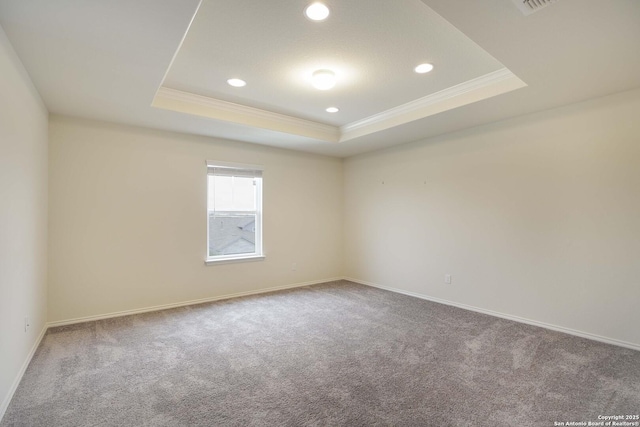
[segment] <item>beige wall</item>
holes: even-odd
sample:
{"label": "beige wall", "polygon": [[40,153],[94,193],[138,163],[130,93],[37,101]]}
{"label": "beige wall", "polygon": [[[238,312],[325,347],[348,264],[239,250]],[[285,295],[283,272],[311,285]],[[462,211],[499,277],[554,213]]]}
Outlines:
{"label": "beige wall", "polygon": [[[4,31],[0,27],[0,420],[4,413],[17,378],[46,321],[47,218],[47,121],[48,113],[22,65],[6,37]],[[31,326],[26,333],[24,329],[24,316],[30,317]]]}
{"label": "beige wall", "polygon": [[[345,163],[345,275],[380,285],[546,323],[640,345],[640,145],[640,91],[636,90],[422,141],[348,159]],[[454,276],[452,285],[444,285],[445,273]]]}
{"label": "beige wall", "polygon": [[[50,122],[50,236],[49,321],[58,321],[312,281],[335,278],[342,275],[342,160],[255,145],[56,116],[52,116]],[[206,236],[206,159],[264,165],[264,261],[205,266]],[[292,262],[297,264],[297,271],[291,271]]]}

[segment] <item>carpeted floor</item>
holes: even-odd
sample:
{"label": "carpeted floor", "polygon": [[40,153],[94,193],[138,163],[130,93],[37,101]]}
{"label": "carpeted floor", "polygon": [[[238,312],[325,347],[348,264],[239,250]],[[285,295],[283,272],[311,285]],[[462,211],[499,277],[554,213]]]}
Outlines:
{"label": "carpeted floor", "polygon": [[34,357],[0,426],[376,426],[553,426],[555,422],[598,421],[598,416],[640,413],[640,352],[625,349],[343,281],[274,293],[50,329]]}

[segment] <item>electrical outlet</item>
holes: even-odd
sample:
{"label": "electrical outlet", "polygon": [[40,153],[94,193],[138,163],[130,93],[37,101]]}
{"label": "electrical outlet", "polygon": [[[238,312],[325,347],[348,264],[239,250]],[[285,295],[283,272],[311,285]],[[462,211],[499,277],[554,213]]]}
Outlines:
{"label": "electrical outlet", "polygon": [[291,269],[292,271],[296,271],[297,269],[297,263],[292,263]]}
{"label": "electrical outlet", "polygon": [[452,282],[452,276],[449,274],[445,274],[445,284],[451,284]]}
{"label": "electrical outlet", "polygon": [[25,333],[27,332],[29,327],[30,327],[29,317],[27,316],[25,316],[24,321],[24,329]]}

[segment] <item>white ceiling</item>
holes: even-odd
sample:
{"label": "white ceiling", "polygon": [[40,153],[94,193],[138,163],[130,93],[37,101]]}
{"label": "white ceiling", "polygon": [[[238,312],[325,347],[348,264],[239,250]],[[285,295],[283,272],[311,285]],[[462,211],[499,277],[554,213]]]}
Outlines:
{"label": "white ceiling", "polygon": [[[325,23],[308,22],[301,14],[308,1],[205,0],[198,11],[199,0],[54,0],[0,0],[0,22],[51,112],[188,133],[239,140],[337,156],[348,156],[640,86],[640,0],[562,0],[529,16],[524,17],[511,0],[414,0],[327,2],[333,12]],[[321,65],[335,68],[339,79],[336,89],[322,93],[310,88],[304,76]],[[436,67],[432,73],[417,76],[411,69],[420,62],[432,62]],[[238,90],[225,85],[226,78],[243,77],[249,85]],[[323,111],[330,104],[342,108],[334,117]]]}
{"label": "white ceiling", "polygon": [[[162,86],[333,125],[341,126],[504,68],[501,64],[419,0],[373,0],[325,1],[332,13],[326,22],[312,22],[304,17],[303,11],[308,1],[204,0]],[[319,91],[310,85],[310,76],[316,69],[331,69],[337,73],[338,84],[333,90]],[[421,75],[414,72],[414,66],[424,62],[435,64],[436,68],[430,73]],[[241,77],[249,83],[245,88],[234,88],[225,83],[229,77]],[[339,106],[340,112],[332,115],[324,110],[330,106]]]}

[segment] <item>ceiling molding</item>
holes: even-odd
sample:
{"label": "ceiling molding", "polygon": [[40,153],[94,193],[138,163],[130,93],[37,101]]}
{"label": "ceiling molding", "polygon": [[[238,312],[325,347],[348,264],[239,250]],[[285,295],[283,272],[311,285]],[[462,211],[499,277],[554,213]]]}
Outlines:
{"label": "ceiling molding", "polygon": [[338,142],[340,138],[339,128],[333,126],[247,106],[165,87],[160,87],[152,103],[154,107],[236,123],[292,134],[329,142]]}
{"label": "ceiling molding", "polygon": [[357,121],[341,126],[341,141],[345,141],[400,125],[491,97],[527,86],[526,84],[506,68],[498,70],[440,91]]}
{"label": "ceiling molding", "polygon": [[165,87],[160,87],[152,103],[154,107],[281,132],[298,135],[327,142],[343,142],[394,127],[517,89],[528,86],[505,67],[496,71],[479,77],[357,121],[338,127],[221,100]]}

